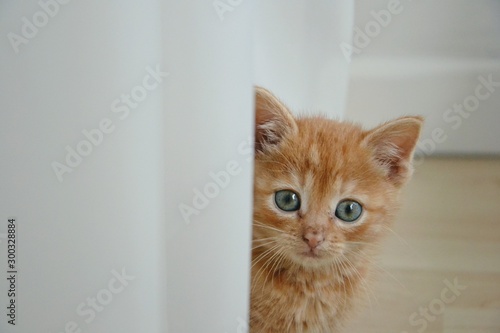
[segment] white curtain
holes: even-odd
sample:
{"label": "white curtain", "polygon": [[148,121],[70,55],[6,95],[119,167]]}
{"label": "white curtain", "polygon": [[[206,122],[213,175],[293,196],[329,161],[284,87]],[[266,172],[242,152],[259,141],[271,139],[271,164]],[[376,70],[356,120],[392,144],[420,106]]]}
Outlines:
{"label": "white curtain", "polygon": [[[2,314],[0,332],[193,332],[245,332],[247,328],[252,201],[253,84],[259,84],[271,89],[297,111],[321,111],[340,118],[344,108],[348,77],[348,62],[344,59],[338,44],[350,40],[354,4],[340,1],[306,2],[221,0],[217,1],[95,1],[41,0],[37,2],[4,2],[0,3],[1,59],[0,92],[0,173],[0,259],[7,275],[9,219],[15,219],[16,250],[13,280],[0,279],[0,303],[4,309],[13,302],[16,308],[10,318]],[[6,292],[14,286],[15,296]]]}

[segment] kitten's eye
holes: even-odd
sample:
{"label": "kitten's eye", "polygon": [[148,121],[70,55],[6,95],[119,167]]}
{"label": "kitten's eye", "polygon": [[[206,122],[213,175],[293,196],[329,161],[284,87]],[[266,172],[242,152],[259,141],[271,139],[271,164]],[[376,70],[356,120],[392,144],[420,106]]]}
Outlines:
{"label": "kitten's eye", "polygon": [[343,200],[338,204],[335,212],[335,216],[345,222],[353,222],[357,220],[361,216],[362,210],[362,206],[358,202],[351,200]]}
{"label": "kitten's eye", "polygon": [[289,212],[290,211],[296,211],[300,209],[300,199],[297,193],[294,192],[290,190],[280,190],[275,193],[275,202],[276,204],[281,210]]}

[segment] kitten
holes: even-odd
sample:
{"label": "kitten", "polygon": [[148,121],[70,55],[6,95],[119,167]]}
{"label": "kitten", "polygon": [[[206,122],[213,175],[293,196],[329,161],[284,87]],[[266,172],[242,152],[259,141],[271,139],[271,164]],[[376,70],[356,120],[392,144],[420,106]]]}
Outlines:
{"label": "kitten", "polygon": [[339,122],[319,117],[293,117],[285,105],[264,88],[256,88],[256,123],[254,200],[250,332],[255,333],[333,333],[339,331],[359,297],[365,292],[370,266],[375,254],[374,246],[390,224],[398,207],[400,190],[412,174],[411,161],[423,120],[419,117],[403,117],[366,131],[352,124]]}

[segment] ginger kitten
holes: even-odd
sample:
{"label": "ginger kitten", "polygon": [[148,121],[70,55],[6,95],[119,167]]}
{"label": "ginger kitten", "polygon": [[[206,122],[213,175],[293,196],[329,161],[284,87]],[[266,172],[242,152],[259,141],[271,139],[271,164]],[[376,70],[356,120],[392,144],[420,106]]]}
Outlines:
{"label": "ginger kitten", "polygon": [[262,88],[256,88],[256,141],[251,292],[250,333],[338,333],[356,302],[366,291],[370,267],[375,254],[374,246],[390,225],[398,206],[400,190],[412,174],[411,161],[423,120],[419,117],[403,117],[366,131],[355,125],[326,119],[322,117],[295,118],[282,103],[268,91]]}

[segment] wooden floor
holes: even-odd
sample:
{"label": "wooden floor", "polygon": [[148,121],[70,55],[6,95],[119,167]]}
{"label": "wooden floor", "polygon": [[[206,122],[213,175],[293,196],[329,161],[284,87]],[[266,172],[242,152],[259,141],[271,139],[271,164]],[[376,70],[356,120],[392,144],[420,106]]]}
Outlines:
{"label": "wooden floor", "polygon": [[500,332],[500,159],[444,159],[427,159],[417,167],[413,179],[404,194],[404,205],[393,228],[394,233],[385,240],[380,261],[380,272],[372,288],[371,299],[365,310],[356,317],[345,333],[410,333],[415,332],[442,333],[487,333]]}

